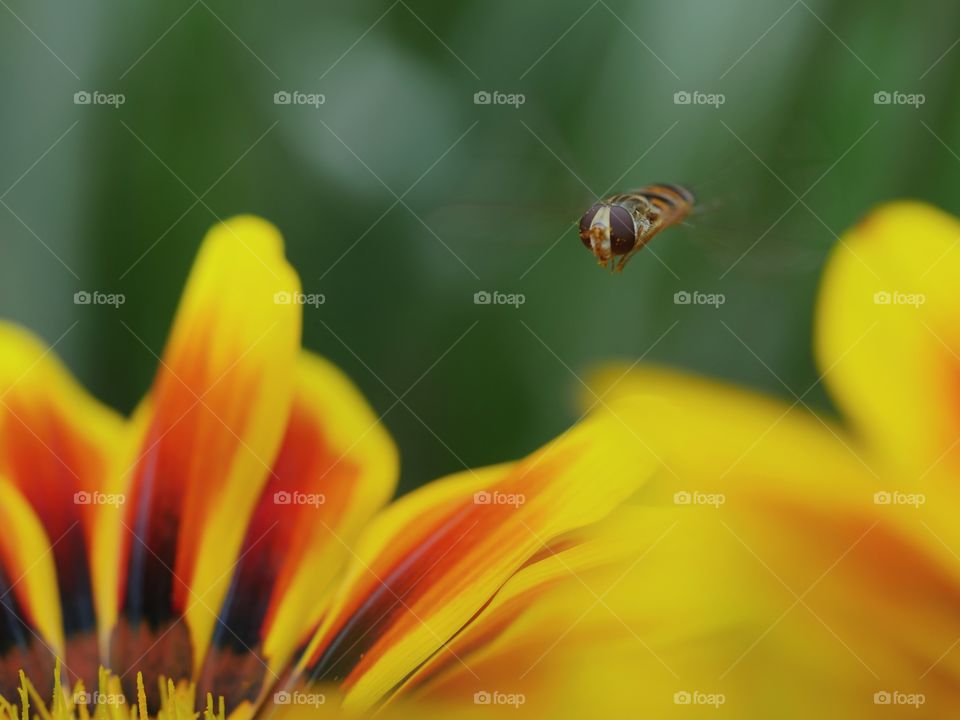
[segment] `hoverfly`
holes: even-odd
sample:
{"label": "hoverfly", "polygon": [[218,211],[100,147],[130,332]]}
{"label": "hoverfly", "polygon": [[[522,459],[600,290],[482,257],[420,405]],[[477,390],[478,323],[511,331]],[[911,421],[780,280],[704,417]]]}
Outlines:
{"label": "hoverfly", "polygon": [[669,184],[655,184],[645,186],[634,192],[610,196],[593,205],[581,218],[579,224],[580,237],[585,246],[596,256],[601,266],[607,266],[614,272],[620,272],[634,253],[641,249],[657,234],[668,227],[683,222],[694,210],[694,196],[689,190],[681,186]]}

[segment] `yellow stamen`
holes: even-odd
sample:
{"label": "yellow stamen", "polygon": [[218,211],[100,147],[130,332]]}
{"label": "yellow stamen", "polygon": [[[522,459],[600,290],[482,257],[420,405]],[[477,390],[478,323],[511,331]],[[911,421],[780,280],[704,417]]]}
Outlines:
{"label": "yellow stamen", "polygon": [[[67,693],[61,683],[61,665],[58,659],[55,669],[53,696],[48,705],[24,673],[20,671],[19,703],[15,705],[0,695],[0,720],[31,720],[31,708],[39,720],[92,720],[88,706],[94,705],[94,720],[150,720],[142,674],[137,674],[137,703],[129,704],[123,695],[119,678],[102,667],[98,672],[98,691],[91,695],[79,681],[74,685],[72,693]],[[176,684],[171,680],[159,678],[160,707],[152,720],[195,720],[198,716],[195,705],[195,685],[186,683]],[[220,696],[215,704],[214,697],[207,693],[204,720],[226,720],[224,699]]]}

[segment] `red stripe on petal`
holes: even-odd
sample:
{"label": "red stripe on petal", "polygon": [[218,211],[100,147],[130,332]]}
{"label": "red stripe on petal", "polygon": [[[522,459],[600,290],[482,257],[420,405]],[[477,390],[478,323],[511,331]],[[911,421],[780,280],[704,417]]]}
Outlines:
{"label": "red stripe on petal", "polygon": [[[121,610],[130,622],[144,620],[155,627],[185,612],[199,539],[205,518],[226,481],[230,461],[244,448],[240,434],[250,422],[252,409],[244,400],[246,393],[256,394],[259,377],[254,373],[245,373],[239,363],[222,376],[214,375],[203,345],[196,342],[168,360],[158,378],[151,421],[131,486],[129,509],[125,523],[128,529],[121,582],[125,589]],[[244,349],[239,347],[231,354],[241,358]]]}
{"label": "red stripe on petal", "polygon": [[292,373],[299,348],[301,308],[281,299],[300,289],[298,279],[283,257],[282,240],[276,229],[258,218],[238,217],[214,227],[204,240],[185,289],[152,391],[134,420],[134,452],[128,472],[128,502],[120,536],[119,621],[111,639],[112,668],[132,681],[134,670],[144,666],[149,705],[156,706],[156,678],[160,673],[174,680],[193,678],[208,646],[254,504],[266,482],[287,421],[293,386]]}
{"label": "red stripe on petal", "polygon": [[[370,652],[377,645],[387,646],[406,631],[406,621],[420,622],[409,613],[410,606],[443,581],[459,573],[461,582],[469,582],[470,573],[482,571],[484,565],[496,565],[501,558],[498,552],[483,553],[480,548],[489,540],[494,529],[507,524],[516,513],[516,508],[508,504],[484,504],[471,497],[451,505],[441,506],[428,515],[416,519],[398,535],[397,540],[370,570],[365,589],[358,591],[352,603],[341,611],[342,620],[320,644],[307,668],[307,675],[314,681],[342,682],[353,673],[360,674],[378,655]],[[520,467],[496,487],[498,493],[534,496],[547,486],[575,449],[570,448],[564,453],[555,453],[551,460]],[[522,528],[516,528],[517,540],[527,535]],[[504,539],[503,546],[509,546],[509,539]]]}
{"label": "red stripe on petal", "polygon": [[[226,697],[228,707],[233,707],[244,699],[254,701],[260,692],[267,669],[267,659],[263,654],[263,644],[294,576],[306,559],[306,553],[325,537],[335,543],[328,528],[335,527],[346,512],[360,469],[356,464],[341,456],[326,441],[323,428],[313,412],[299,397],[294,403],[287,431],[272,473],[249,524],[240,557],[204,669],[202,686]],[[313,628],[305,626],[302,639]],[[318,595],[325,589],[317,587]]]}
{"label": "red stripe on petal", "polygon": [[[103,477],[103,469],[96,467],[97,457],[92,448],[86,447],[52,407],[41,401],[27,405],[14,396],[5,401],[5,408],[12,417],[7,419],[3,451],[7,464],[5,471],[35,510],[53,544],[52,553],[57,570],[65,633],[89,631],[96,627],[87,551],[89,540],[84,512],[91,505],[82,503],[92,495],[82,477]],[[94,466],[91,473],[85,466]]]}

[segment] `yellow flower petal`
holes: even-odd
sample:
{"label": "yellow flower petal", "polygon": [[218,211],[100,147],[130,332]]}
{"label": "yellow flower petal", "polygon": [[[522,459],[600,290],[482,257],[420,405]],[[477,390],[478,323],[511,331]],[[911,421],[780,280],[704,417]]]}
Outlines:
{"label": "yellow flower petal", "polygon": [[268,222],[252,217],[237,217],[213,228],[205,238],[184,292],[156,380],[134,426],[141,435],[124,477],[129,481],[127,511],[123,530],[120,621],[112,642],[112,668],[121,676],[135,665],[146,670],[148,696],[160,671],[173,678],[190,677],[203,660],[244,536],[247,521],[268,477],[289,417],[300,338],[301,309],[291,298],[300,288],[296,274],[285,261],[281,236]]}
{"label": "yellow flower petal", "polygon": [[[403,701],[412,694],[420,698],[430,695],[431,686],[441,685],[440,695],[450,694],[449,684],[458,688],[447,698],[452,702],[472,701],[473,692],[484,693],[483,688],[499,685],[498,692],[529,690],[530,683],[523,683],[528,670],[533,670],[537,660],[529,651],[540,641],[544,653],[573,630],[585,631],[588,624],[594,632],[598,626],[583,622],[592,606],[606,602],[600,591],[587,604],[570,603],[571,586],[589,586],[587,578],[615,567],[618,575],[640,560],[670,529],[668,523],[677,519],[660,511],[624,506],[600,522],[556,538],[509,578],[477,616],[445,646],[407,678],[390,702]],[[506,683],[478,676],[475,663],[497,668],[499,677],[511,677]],[[463,681],[477,689],[464,694]],[[538,616],[537,624],[529,622],[530,615]],[[450,682],[450,676],[459,676],[459,682]],[[599,636],[593,635],[593,642],[603,642]],[[512,631],[519,626],[525,628],[520,632]]]}
{"label": "yellow flower petal", "polygon": [[651,424],[650,441],[657,449],[664,470],[647,486],[644,497],[650,502],[712,508],[710,496],[722,494],[728,505],[737,506],[741,495],[773,492],[812,501],[816,496],[860,504],[876,489],[871,469],[861,457],[856,441],[835,423],[816,417],[800,405],[787,403],[688,373],[649,366],[633,367],[613,365],[593,373],[589,382],[593,392],[582,399],[589,407],[598,396],[610,399],[633,397],[656,398],[671,408],[675,422]]}
{"label": "yellow flower petal", "polygon": [[12,697],[17,685],[17,673],[22,667],[45,683],[51,678],[55,655],[63,656],[65,644],[56,574],[49,540],[40,521],[23,495],[7,479],[0,476],[0,562],[0,694]]}
{"label": "yellow flower petal", "polygon": [[[392,440],[357,389],[337,368],[321,358],[304,353],[300,363],[298,399],[306,412],[315,414],[314,421],[326,436],[328,454],[311,490],[322,496],[323,514],[307,503],[307,511],[300,514],[302,557],[297,557],[294,546],[285,548],[289,585],[277,593],[276,615],[267,635],[265,649],[268,654],[280,653],[285,656],[304,640],[303,633],[314,626],[325,609],[321,599],[343,562],[349,559],[349,549],[368,522],[393,496],[399,472],[399,458]],[[306,438],[291,437],[286,460],[291,463],[289,481],[303,482],[303,474],[294,474],[297,453],[302,450],[296,443]],[[284,484],[282,473],[278,473],[276,492],[305,492]],[[285,459],[282,454],[277,465]]]}
{"label": "yellow flower petal", "polygon": [[595,416],[520,463],[463,473],[427,486],[403,498],[374,520],[359,542],[343,588],[300,665],[310,681],[343,681],[346,709],[368,709],[443,645],[489,601],[499,587],[544,547],[559,536],[602,519],[634,492],[650,474],[655,461],[634,433],[654,414],[650,405],[626,404]]}
{"label": "yellow flower petal", "polygon": [[339,576],[359,531],[393,494],[398,472],[398,457],[391,439],[355,387],[339,370],[320,358],[304,353],[299,362],[295,395],[288,427],[271,475],[250,522],[228,596],[200,682],[201,694],[209,689],[224,696],[229,710],[245,701],[255,707],[320,620],[335,579]]}
{"label": "yellow flower petal", "polygon": [[[947,529],[937,522],[950,506],[919,517],[915,508],[888,508],[873,495],[885,487],[884,465],[866,454],[866,446],[840,428],[801,409],[713,382],[666,370],[612,368],[598,375],[593,389],[609,396],[656,395],[674,407],[683,420],[652,437],[667,469],[648,484],[640,498],[644,501],[678,506],[687,530],[706,539],[700,542],[708,562],[680,563],[686,574],[710,577],[712,566],[722,566],[726,578],[716,578],[716,587],[731,590],[728,603],[691,609],[689,588],[671,595],[671,606],[654,613],[647,595],[636,609],[646,609],[660,628],[680,627],[696,619],[710,619],[727,632],[699,638],[699,648],[712,658],[714,678],[726,678],[721,690],[732,700],[738,695],[743,716],[765,716],[787,699],[800,718],[816,712],[825,696],[840,716],[858,715],[875,692],[888,688],[925,691],[946,700],[955,694],[950,688],[960,665],[949,654],[938,660],[960,631],[954,608],[960,600],[956,558],[942,541]],[[676,589],[679,577],[675,566],[647,576],[649,586]],[[750,694],[747,684],[766,687],[770,696]],[[670,701],[662,697],[664,708],[645,708],[659,715],[669,711]],[[806,697],[800,688],[817,688],[817,694]],[[735,610],[738,604],[752,609],[744,615]],[[790,672],[783,670],[783,658],[790,658]],[[723,499],[714,506],[705,501],[711,497]],[[671,549],[675,561],[684,555]]]}
{"label": "yellow flower petal", "polygon": [[830,392],[885,472],[885,480],[912,483],[924,477],[960,472],[960,294],[960,221],[930,205],[899,201],[874,210],[843,237],[830,258],[822,282],[817,313],[817,357]]}
{"label": "yellow flower petal", "polygon": [[97,637],[98,627],[102,646],[112,621],[110,610],[115,594],[115,585],[107,585],[116,562],[116,546],[104,557],[93,552],[103,516],[111,511],[110,501],[120,501],[112,484],[117,441],[122,436],[122,422],[118,415],[99,403],[82,388],[49,348],[27,331],[8,323],[0,323],[0,472],[21,491],[38,517],[52,546],[50,552],[59,577],[59,601],[67,634],[67,669],[89,675],[83,679],[93,681],[98,663]]}

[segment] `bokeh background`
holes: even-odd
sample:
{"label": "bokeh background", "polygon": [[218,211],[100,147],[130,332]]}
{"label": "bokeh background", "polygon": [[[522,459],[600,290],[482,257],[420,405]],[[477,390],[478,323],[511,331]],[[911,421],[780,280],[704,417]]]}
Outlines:
{"label": "bokeh background", "polygon": [[[195,250],[212,222],[241,212],[259,213],[280,226],[307,293],[324,294],[324,305],[305,308],[305,346],[335,360],[362,389],[401,446],[404,490],[455,470],[521,456],[578,418],[577,396],[591,367],[610,358],[668,364],[743,383],[831,413],[812,358],[813,315],[819,270],[839,234],[879,201],[911,195],[960,212],[959,4],[936,0],[917,3],[869,0],[626,0],[321,2],[233,3],[193,0],[133,4],[2,1],[0,9],[0,202],[0,312],[39,331],[99,398],[130,411],[150,381]],[[689,225],[665,232],[618,277],[597,267],[572,225],[597,196],[657,181],[688,183],[705,208]],[[125,294],[123,307],[74,305],[73,294],[83,290]],[[474,304],[478,290],[523,294],[522,307]],[[724,294],[720,308],[674,304],[679,291]],[[74,104],[80,91],[124,94],[122,106]],[[281,91],[324,94],[322,106],[275,104]],[[923,105],[876,104],[876,92],[923,94]],[[724,95],[720,106],[675,103],[678,91]],[[520,106],[474,103],[481,91],[524,95]]]}

